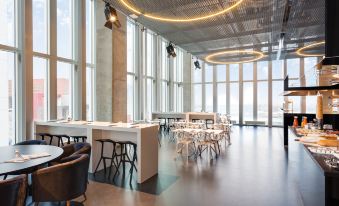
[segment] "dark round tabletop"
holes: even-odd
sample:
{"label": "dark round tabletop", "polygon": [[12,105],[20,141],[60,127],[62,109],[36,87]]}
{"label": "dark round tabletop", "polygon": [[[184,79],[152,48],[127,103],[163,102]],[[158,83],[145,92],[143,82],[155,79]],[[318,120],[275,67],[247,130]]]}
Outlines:
{"label": "dark round tabletop", "polygon": [[[63,149],[59,147],[47,145],[16,145],[14,146],[0,147],[0,175],[2,175],[14,172],[19,173],[19,172],[24,170],[33,168],[40,165],[50,162],[56,159],[62,155],[63,151]],[[23,155],[34,154],[39,153],[46,152],[50,154],[50,155],[51,156],[34,159],[19,163],[6,163],[5,161],[11,160],[11,159],[15,158],[15,152],[16,148]]]}

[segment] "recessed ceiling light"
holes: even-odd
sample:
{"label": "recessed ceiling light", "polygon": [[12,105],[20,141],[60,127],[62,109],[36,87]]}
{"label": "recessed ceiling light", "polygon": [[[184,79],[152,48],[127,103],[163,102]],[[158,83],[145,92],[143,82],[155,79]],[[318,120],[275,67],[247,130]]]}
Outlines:
{"label": "recessed ceiling light", "polygon": [[[231,50],[229,51],[224,51],[211,54],[206,57],[205,60],[210,63],[217,64],[233,64],[246,63],[256,61],[261,59],[265,56],[264,53],[258,51],[242,50]],[[223,61],[215,61],[211,59],[218,56],[224,55],[225,54],[249,54],[254,55],[254,58],[248,60],[240,61],[229,62]]]}
{"label": "recessed ceiling light", "polygon": [[231,6],[223,9],[223,10],[217,12],[204,15],[197,16],[190,18],[175,18],[158,16],[146,13],[141,12],[139,9],[133,6],[125,0],[119,0],[124,6],[138,15],[142,15],[148,18],[161,21],[174,22],[186,22],[197,21],[206,19],[214,17],[225,13],[231,10],[241,4],[244,0],[239,0]]}

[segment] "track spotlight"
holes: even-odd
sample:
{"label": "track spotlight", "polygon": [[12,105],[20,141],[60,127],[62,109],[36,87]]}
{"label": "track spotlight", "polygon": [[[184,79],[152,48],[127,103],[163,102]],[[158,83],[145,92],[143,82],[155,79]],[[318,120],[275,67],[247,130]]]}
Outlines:
{"label": "track spotlight", "polygon": [[117,13],[115,9],[113,7],[112,8],[108,2],[107,4],[106,2],[104,11],[106,19],[105,27],[106,27],[112,30],[113,26],[113,24],[118,28],[122,27],[121,26],[120,21],[118,19]]}
{"label": "track spotlight", "polygon": [[173,44],[172,43],[171,41],[168,46],[166,48],[168,55],[168,59],[171,55],[173,58],[176,57],[176,55]]}
{"label": "track spotlight", "polygon": [[195,69],[201,69],[201,68],[200,64],[198,60],[196,60],[195,62],[194,60]]}

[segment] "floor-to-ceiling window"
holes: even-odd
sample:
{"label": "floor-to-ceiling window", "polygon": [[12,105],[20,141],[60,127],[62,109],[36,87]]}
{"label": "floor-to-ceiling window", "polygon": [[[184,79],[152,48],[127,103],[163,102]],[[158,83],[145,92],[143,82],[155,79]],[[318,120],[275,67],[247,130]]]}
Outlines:
{"label": "floor-to-ceiling window", "polygon": [[213,76],[214,69],[213,65],[205,64],[204,70],[205,78],[205,85],[204,83],[205,89],[205,107],[204,111],[209,112],[213,112],[213,86],[214,74]]}
{"label": "floor-to-ceiling window", "polygon": [[161,82],[160,89],[161,87],[160,104],[160,111],[163,112],[168,112],[169,110],[169,65],[169,58],[166,49],[168,43],[165,39],[161,38],[161,70]]}
{"label": "floor-to-ceiling window", "polygon": [[[202,78],[202,69],[193,69],[196,67],[192,66],[193,67],[192,74],[192,111],[199,112],[200,112],[203,110],[202,105],[202,87],[203,83]],[[201,67],[203,67],[203,62],[199,60]]]}
{"label": "floor-to-ceiling window", "polygon": [[[286,62],[287,74],[289,77],[289,82],[290,86],[294,86],[296,87],[300,86],[300,60],[299,58],[296,58],[292,59],[287,59]],[[293,103],[293,112],[296,113],[300,113],[301,111],[301,97],[299,96],[289,96],[288,99],[290,101]]]}
{"label": "floor-to-ceiling window", "polygon": [[226,85],[226,65],[218,65],[217,64],[216,69],[217,93],[217,112],[221,114],[227,114],[227,107],[226,100],[227,102]]}
{"label": "floor-to-ceiling window", "polygon": [[86,119],[89,121],[93,121],[95,117],[95,92],[94,88],[95,88],[96,62],[95,55],[96,57],[95,50],[95,24],[95,1],[93,0],[86,0]]}
{"label": "floor-to-ceiling window", "polygon": [[239,123],[239,108],[240,110],[239,103],[239,65],[237,64],[233,64],[229,65],[229,80],[230,96],[229,94],[230,101],[229,99],[230,105],[230,114],[232,121],[234,121],[237,123]]}
{"label": "floor-to-ceiling window", "polygon": [[0,23],[1,27],[0,36],[0,63],[1,67],[0,72],[0,122],[3,127],[0,131],[0,146],[3,146],[11,144],[15,142],[16,129],[16,84],[17,52],[18,44],[17,39],[18,35],[17,28],[17,19],[18,5],[16,0],[2,0],[0,3]]}
{"label": "floor-to-ceiling window", "polygon": [[146,49],[145,47],[146,53],[146,58],[145,56],[146,64],[146,69],[145,73],[146,79],[146,90],[145,94],[146,96],[145,100],[146,108],[145,106],[146,112],[146,119],[151,119],[152,113],[155,109],[156,98],[155,93],[156,95],[155,86],[156,81],[155,60],[156,60],[155,55],[156,55],[155,48],[155,34],[147,29],[146,36]]}
{"label": "floor-to-ceiling window", "polygon": [[272,62],[272,125],[279,126],[283,125],[283,111],[280,109],[283,107],[284,97],[281,95],[283,91],[283,81],[285,76],[284,73],[284,60],[275,60],[273,61]]}
{"label": "floor-to-ceiling window", "polygon": [[253,63],[246,63],[244,64],[243,65],[242,75],[243,77],[243,118],[244,122],[254,120],[254,116],[253,105],[254,99],[253,94],[254,96],[253,83],[254,66]]}
{"label": "floor-to-ceiling window", "polygon": [[266,126],[268,123],[268,113],[269,107],[268,103],[269,103],[268,95],[269,89],[268,91],[268,86],[269,70],[268,66],[269,66],[267,61],[259,61],[261,62],[257,62],[257,93],[256,91],[257,97],[257,120],[260,121],[264,121]]}
{"label": "floor-to-ceiling window", "polygon": [[179,48],[177,48],[177,52],[176,50],[177,55],[175,59],[174,58],[173,73],[173,110],[176,112],[182,112],[183,108],[183,84],[182,86],[183,80],[183,50]]}
{"label": "floor-to-ceiling window", "polygon": [[33,61],[33,116],[34,120],[46,120],[48,117],[47,106],[48,108],[48,100],[47,96],[48,90],[48,77],[50,56],[49,39],[49,1],[47,0],[32,0],[32,14],[33,36],[33,50],[34,54]]}
{"label": "floor-to-ceiling window", "polygon": [[75,43],[74,39],[75,31],[74,20],[75,22],[74,13],[75,10],[74,5],[74,0],[57,0],[57,54],[58,58],[57,67],[57,118],[60,119],[73,118],[74,113],[73,112],[73,95],[74,91],[73,90],[75,63]]}
{"label": "floor-to-ceiling window", "polygon": [[135,64],[136,60],[136,36],[135,29],[136,31],[135,25],[132,21],[127,21],[127,121],[130,122],[134,120],[135,118],[135,112],[136,90],[136,68]]}

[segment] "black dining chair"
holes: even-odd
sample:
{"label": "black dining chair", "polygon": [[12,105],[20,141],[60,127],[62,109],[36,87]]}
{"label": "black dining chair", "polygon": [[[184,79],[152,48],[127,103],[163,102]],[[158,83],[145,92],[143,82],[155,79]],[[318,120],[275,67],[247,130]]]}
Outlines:
{"label": "black dining chair", "polygon": [[81,155],[75,155],[69,158],[69,161],[39,170],[32,174],[32,201],[37,205],[41,202],[65,202],[66,200],[66,205],[70,205],[70,200],[74,199],[82,195],[86,198],[85,193],[87,189],[88,175],[89,161],[89,157],[86,153]]}
{"label": "black dining chair", "polygon": [[25,175],[21,175],[7,180],[4,180],[0,181],[0,205],[9,206],[24,206],[26,201],[27,181],[27,176]]}

